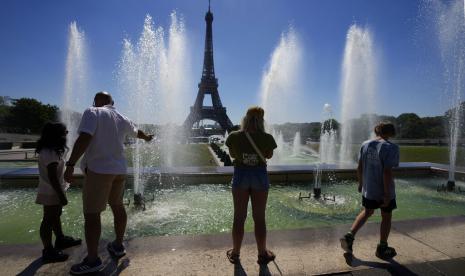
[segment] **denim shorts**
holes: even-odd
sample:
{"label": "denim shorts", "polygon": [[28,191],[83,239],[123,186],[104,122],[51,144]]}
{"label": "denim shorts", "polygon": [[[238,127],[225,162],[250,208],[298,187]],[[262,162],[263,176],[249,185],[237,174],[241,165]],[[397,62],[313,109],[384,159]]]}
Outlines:
{"label": "denim shorts", "polygon": [[234,189],[238,188],[239,189],[247,190],[264,191],[268,191],[269,187],[269,181],[266,166],[261,166],[257,167],[234,167],[234,173],[232,181],[232,188]]}

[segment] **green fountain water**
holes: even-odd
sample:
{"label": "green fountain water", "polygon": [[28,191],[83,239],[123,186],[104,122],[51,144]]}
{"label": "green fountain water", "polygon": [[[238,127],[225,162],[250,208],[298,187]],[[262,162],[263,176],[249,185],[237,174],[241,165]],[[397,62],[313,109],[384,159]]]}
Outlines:
{"label": "green fountain water", "polygon": [[[148,193],[154,192],[155,200],[147,202],[146,211],[140,211],[129,207],[127,237],[173,235],[188,235],[226,233],[231,231],[232,223],[232,199],[229,185],[215,184],[193,186],[181,185],[160,189],[148,189]],[[360,194],[356,192],[355,182],[349,181],[332,184],[323,183],[321,192],[337,196],[335,202],[310,199],[298,200],[298,192],[310,192],[312,184],[279,185],[274,183],[270,190],[266,217],[269,230],[294,229],[349,224],[360,210],[361,202]],[[431,177],[427,178],[405,178],[397,179],[398,210],[394,212],[394,220],[400,220],[444,216],[465,215],[465,194],[443,193],[436,192],[436,186],[442,179]],[[39,228],[42,212],[41,206],[34,203],[36,193],[34,188],[33,189],[0,190],[0,244],[29,243],[39,242]],[[65,232],[74,236],[83,236],[83,223],[81,193],[80,189],[71,189],[68,193],[70,204],[63,209],[62,222]],[[110,210],[106,210],[102,215],[103,237],[112,238],[112,218]],[[253,222],[250,212],[246,224],[246,231],[253,231]],[[127,190],[126,197],[132,199],[132,190]],[[371,220],[380,221],[379,213]],[[458,181],[457,185],[465,188],[465,183]]]}

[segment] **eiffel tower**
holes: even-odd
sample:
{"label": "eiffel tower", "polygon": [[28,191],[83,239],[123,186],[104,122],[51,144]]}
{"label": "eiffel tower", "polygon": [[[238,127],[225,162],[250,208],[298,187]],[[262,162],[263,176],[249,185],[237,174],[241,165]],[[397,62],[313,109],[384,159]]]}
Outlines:
{"label": "eiffel tower", "polygon": [[[194,105],[190,107],[190,112],[183,125],[187,133],[190,133],[190,136],[194,136],[195,134],[192,128],[194,124],[204,119],[210,119],[220,124],[222,130],[221,134],[232,129],[233,125],[226,113],[226,109],[221,102],[218,91],[218,80],[215,76],[214,68],[213,53],[212,25],[213,15],[210,9],[210,2],[208,10],[205,16],[206,26],[205,46],[203,67],[201,80],[198,86],[198,93]],[[212,101],[212,106],[203,106],[204,96],[210,93]]]}

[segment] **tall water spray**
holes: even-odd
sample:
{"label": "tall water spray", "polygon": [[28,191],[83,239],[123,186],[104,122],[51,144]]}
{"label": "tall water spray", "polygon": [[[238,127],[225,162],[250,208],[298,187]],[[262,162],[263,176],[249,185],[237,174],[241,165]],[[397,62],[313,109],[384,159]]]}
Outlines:
{"label": "tall water spray", "polygon": [[264,71],[262,76],[260,92],[261,100],[261,105],[265,110],[265,118],[268,122],[273,123],[281,122],[286,119],[286,116],[289,112],[289,107],[296,104],[295,100],[299,93],[300,77],[302,62],[303,51],[300,41],[296,32],[291,26],[288,31],[282,34],[279,43],[272,53],[268,66]]}
{"label": "tall water spray", "polygon": [[185,27],[183,19],[178,19],[176,12],[171,12],[171,24],[169,29],[168,42],[164,50],[160,66],[161,82],[161,105],[159,105],[160,113],[160,121],[166,124],[161,130],[163,134],[161,138],[163,154],[166,166],[173,166],[173,161],[174,147],[180,140],[177,136],[180,132],[176,124],[182,123],[186,115],[187,106],[184,94],[189,88],[189,65],[190,61],[187,52],[187,37],[185,33]]}
{"label": "tall water spray", "polygon": [[[121,90],[127,95],[130,108],[129,114],[138,124],[140,128],[152,133],[155,129],[148,129],[150,125],[165,123],[171,127],[175,121],[179,116],[179,102],[180,96],[186,86],[187,70],[186,37],[184,33],[184,22],[178,20],[175,12],[171,13],[171,26],[169,30],[168,46],[165,44],[163,27],[156,28],[150,15],[146,16],[142,33],[135,47],[128,38],[123,41],[123,51],[119,66],[118,79]],[[136,141],[133,149],[134,193],[142,195],[145,183],[151,175],[145,171],[154,164],[161,155],[165,157],[164,164],[171,165],[172,159],[171,155],[173,148],[170,144],[175,140],[171,138],[175,132],[169,127],[161,130],[157,135],[158,143],[147,144],[141,140]]]}
{"label": "tall water spray", "polygon": [[[374,49],[374,45],[371,32],[367,29],[354,24],[349,29],[347,34],[342,67],[341,92],[341,121],[342,125],[341,132],[341,148],[339,158],[340,164],[353,164],[354,160],[352,144],[359,141],[353,141],[353,128],[350,121],[363,113],[372,114],[376,111],[375,99],[376,87],[377,64]],[[367,140],[371,135],[371,131],[374,124],[372,116],[369,116],[368,129],[357,129],[357,132],[363,132]]]}
{"label": "tall water spray", "polygon": [[461,104],[464,99],[465,83],[465,1],[456,0],[451,2],[446,3],[439,1],[433,1],[433,7],[436,12],[436,24],[442,59],[444,67],[445,93],[448,102],[450,113],[448,116],[449,123],[448,127],[449,133],[449,162],[450,166],[449,171],[449,180],[448,187],[453,187],[455,180],[456,157],[458,141],[462,128],[463,120],[462,116],[463,112],[463,107]]}
{"label": "tall water spray", "polygon": [[[279,123],[286,119],[286,116],[289,112],[289,106],[295,105],[295,98],[299,95],[300,76],[302,65],[303,50],[298,35],[291,26],[288,31],[281,34],[280,41],[272,53],[268,64],[262,75],[260,90],[260,97],[261,105],[265,110],[265,120],[269,123]],[[285,145],[282,133],[271,129],[267,129],[275,138],[278,146],[269,164],[281,164],[284,157]]]}
{"label": "tall water spray", "polygon": [[83,31],[78,28],[77,24],[74,20],[69,26],[68,31],[68,45],[66,62],[64,88],[64,94],[60,117],[62,122],[66,124],[69,131],[68,140],[68,146],[70,147],[74,142],[77,137],[77,129],[80,119],[79,112],[81,113],[86,103],[90,102],[88,97],[87,86],[88,77],[87,74],[87,59],[85,35]]}
{"label": "tall water spray", "polygon": [[333,119],[332,110],[331,106],[329,104],[325,104],[323,110],[323,120],[321,126],[320,136],[319,151],[320,163],[333,164],[337,162],[336,150],[337,136],[337,132],[335,128]]}

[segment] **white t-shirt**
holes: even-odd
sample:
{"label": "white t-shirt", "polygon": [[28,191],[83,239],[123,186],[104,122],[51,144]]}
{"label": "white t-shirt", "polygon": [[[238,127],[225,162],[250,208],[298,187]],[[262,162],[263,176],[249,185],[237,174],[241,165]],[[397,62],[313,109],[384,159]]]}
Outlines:
{"label": "white t-shirt", "polygon": [[81,122],[78,129],[79,133],[83,132],[92,135],[91,141],[81,162],[81,167],[83,170],[87,167],[91,171],[102,174],[126,174],[126,159],[124,153],[124,142],[127,136],[137,137],[137,129],[134,123],[120,113],[112,105],[108,105],[101,107],[90,107],[84,111]]}
{"label": "white t-shirt", "polygon": [[59,156],[54,150],[48,149],[42,149],[39,153],[38,163],[39,171],[39,180],[38,193],[45,195],[55,195],[56,193],[49,180],[47,166],[52,163],[58,163],[57,172],[58,180],[61,186],[63,191],[66,191],[69,186],[69,184],[65,182],[63,177],[64,171],[64,158]]}

